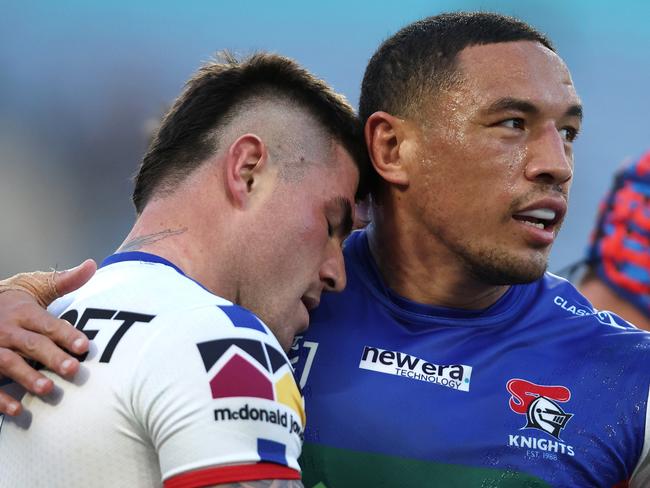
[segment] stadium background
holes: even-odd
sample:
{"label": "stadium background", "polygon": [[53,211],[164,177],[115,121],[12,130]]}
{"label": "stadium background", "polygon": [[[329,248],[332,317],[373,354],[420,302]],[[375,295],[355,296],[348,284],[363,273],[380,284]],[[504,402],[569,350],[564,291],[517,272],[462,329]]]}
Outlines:
{"label": "stadium background", "polygon": [[133,221],[130,178],[146,146],[147,134],[181,87],[186,78],[216,51],[226,48],[243,55],[263,48],[293,57],[348,96],[356,107],[363,68],[379,42],[405,24],[419,18],[447,10],[492,10],[521,17],[548,34],[569,66],[585,106],[585,124],[576,147],[577,161],[570,213],[551,257],[551,270],[557,270],[582,256],[599,200],[619,162],[650,147],[650,1],[477,1],[465,0],[443,1],[189,1],[185,2],[113,0],[109,2],[4,0],[0,7],[0,277],[29,269],[65,268],[88,256],[100,260],[118,246]]}

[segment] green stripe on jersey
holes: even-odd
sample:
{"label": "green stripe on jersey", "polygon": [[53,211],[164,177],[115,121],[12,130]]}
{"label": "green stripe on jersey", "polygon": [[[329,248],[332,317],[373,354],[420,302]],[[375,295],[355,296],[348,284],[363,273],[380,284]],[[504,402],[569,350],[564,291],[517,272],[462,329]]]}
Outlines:
{"label": "green stripe on jersey", "polygon": [[548,484],[534,476],[505,469],[501,470],[460,465],[438,463],[406,458],[334,448],[305,442],[300,460],[303,472],[303,481],[305,488],[422,488],[426,487],[457,488],[549,488]]}

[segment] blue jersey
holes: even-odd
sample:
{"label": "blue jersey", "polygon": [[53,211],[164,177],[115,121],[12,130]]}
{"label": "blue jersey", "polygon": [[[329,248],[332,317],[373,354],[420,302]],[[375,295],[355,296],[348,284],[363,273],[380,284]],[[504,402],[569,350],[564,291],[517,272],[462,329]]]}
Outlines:
{"label": "blue jersey", "polygon": [[441,308],[415,303],[396,295],[383,283],[370,254],[364,231],[350,236],[345,249],[348,283],[344,293],[324,296],[307,333],[296,340],[290,354],[305,396],[308,418],[302,462],[305,487],[331,487],[540,487],[544,486],[587,487],[650,486],[646,425],[650,376],[650,335],[632,326],[610,312],[595,312],[590,303],[567,281],[549,274],[530,284],[512,286],[497,303],[482,311]]}

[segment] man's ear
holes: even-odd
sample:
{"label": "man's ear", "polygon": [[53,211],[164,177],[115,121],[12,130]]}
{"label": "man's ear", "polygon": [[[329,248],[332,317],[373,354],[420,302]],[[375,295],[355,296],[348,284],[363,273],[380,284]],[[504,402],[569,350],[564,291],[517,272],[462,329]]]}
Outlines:
{"label": "man's ear", "polygon": [[234,204],[239,207],[243,207],[247,204],[252,192],[256,187],[261,173],[268,163],[268,151],[266,146],[260,137],[254,134],[245,134],[236,139],[230,146],[226,155],[224,167],[226,172],[225,179],[228,193]]}
{"label": "man's ear", "polygon": [[405,121],[382,111],[378,111],[372,114],[365,123],[364,134],[370,157],[375,169],[381,177],[389,183],[401,186],[408,186],[409,179],[404,157],[404,143],[408,133]]}

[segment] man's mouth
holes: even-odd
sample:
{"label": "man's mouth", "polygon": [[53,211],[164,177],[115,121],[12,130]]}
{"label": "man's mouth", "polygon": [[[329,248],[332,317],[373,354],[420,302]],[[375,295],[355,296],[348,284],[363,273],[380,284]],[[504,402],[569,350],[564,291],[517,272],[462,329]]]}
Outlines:
{"label": "man's mouth", "polygon": [[544,231],[553,232],[556,228],[557,224],[561,223],[566,213],[567,207],[565,200],[556,198],[545,198],[534,203],[522,209],[515,212],[512,217],[517,221]]}
{"label": "man's mouth", "polygon": [[548,229],[558,222],[558,213],[552,209],[546,208],[540,208],[518,213],[512,216],[514,219],[524,223],[541,229]]}

